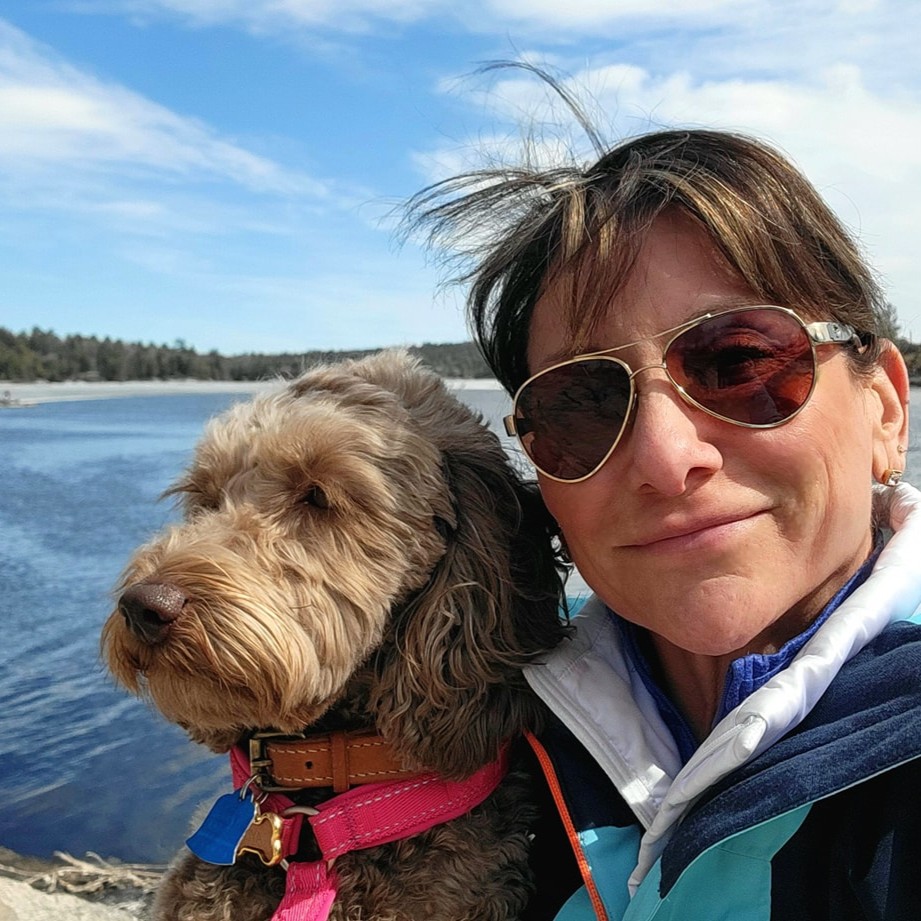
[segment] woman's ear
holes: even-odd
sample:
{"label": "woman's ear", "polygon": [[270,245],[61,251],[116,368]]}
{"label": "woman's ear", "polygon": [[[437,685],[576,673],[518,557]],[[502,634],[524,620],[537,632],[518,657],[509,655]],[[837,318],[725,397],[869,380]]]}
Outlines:
{"label": "woman's ear", "polygon": [[883,351],[879,359],[878,367],[871,380],[870,388],[877,399],[874,408],[873,478],[884,483],[887,471],[904,471],[909,434],[909,383],[907,369],[902,355],[894,344],[888,340],[883,342]]}

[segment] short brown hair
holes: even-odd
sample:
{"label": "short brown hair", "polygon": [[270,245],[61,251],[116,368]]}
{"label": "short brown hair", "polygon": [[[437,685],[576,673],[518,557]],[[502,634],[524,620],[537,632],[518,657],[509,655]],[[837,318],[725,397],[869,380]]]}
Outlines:
{"label": "short brown hair", "polygon": [[486,170],[459,176],[424,190],[412,200],[409,213],[415,225],[428,225],[432,240],[471,241],[474,264],[460,279],[469,282],[468,316],[479,346],[495,375],[511,394],[528,377],[527,344],[533,307],[549,282],[566,276],[574,286],[569,324],[577,343],[606,312],[614,295],[626,279],[649,225],[665,208],[680,210],[703,227],[730,265],[763,302],[794,308],[810,319],[834,319],[859,329],[865,349],[849,351],[856,369],[876,364],[884,300],[874,274],[862,258],[856,243],[810,183],[788,160],[760,140],[733,133],[709,130],[663,130],[630,139],[609,150],[588,168]]}

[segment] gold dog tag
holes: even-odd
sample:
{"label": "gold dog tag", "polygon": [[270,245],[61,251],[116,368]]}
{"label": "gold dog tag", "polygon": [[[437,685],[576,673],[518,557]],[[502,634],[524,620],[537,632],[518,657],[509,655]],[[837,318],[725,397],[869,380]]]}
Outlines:
{"label": "gold dog tag", "polygon": [[252,823],[246,831],[237,848],[236,856],[245,853],[249,853],[257,855],[265,866],[273,866],[279,863],[283,858],[282,847],[282,833],[284,825],[284,819],[278,814],[268,812],[257,814]]}

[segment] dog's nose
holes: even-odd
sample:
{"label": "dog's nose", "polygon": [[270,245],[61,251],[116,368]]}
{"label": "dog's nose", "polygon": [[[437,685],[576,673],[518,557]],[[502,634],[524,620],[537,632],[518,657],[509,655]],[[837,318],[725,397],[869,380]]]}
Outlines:
{"label": "dog's nose", "polygon": [[188,599],[182,589],[171,583],[139,583],[128,588],[120,597],[118,607],[124,617],[129,628],[134,634],[147,643],[153,644],[163,640],[169,627],[181,614],[184,606]]}

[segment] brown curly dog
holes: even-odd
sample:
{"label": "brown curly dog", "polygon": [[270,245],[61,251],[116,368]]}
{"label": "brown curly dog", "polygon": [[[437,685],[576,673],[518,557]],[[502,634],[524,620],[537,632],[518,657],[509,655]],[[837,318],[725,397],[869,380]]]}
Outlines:
{"label": "brown curly dog", "polygon": [[[451,396],[438,377],[398,350],[360,360],[319,367],[267,394],[237,405],[209,424],[188,471],[170,491],[182,497],[184,520],[136,551],[118,588],[118,605],[104,626],[102,646],[109,667],[119,684],[150,698],[161,712],[214,752],[234,751],[238,791],[226,797],[235,816],[226,830],[218,817],[209,828],[231,857],[211,864],[184,850],[164,879],[155,901],[155,918],[173,921],[262,921],[276,917],[423,921],[519,918],[533,887],[527,856],[536,813],[527,772],[515,764],[460,814],[394,841],[368,836],[367,845],[330,853],[316,820],[336,797],[360,796],[364,805],[388,798],[363,781],[451,791],[501,763],[509,742],[540,720],[520,670],[560,642],[568,629],[559,617],[562,577],[551,545],[552,525],[535,490],[519,482],[498,440],[475,413]],[[301,865],[321,875],[308,909],[288,906],[292,869]],[[249,811],[239,838],[237,809]],[[442,800],[420,810],[441,816]]]}

